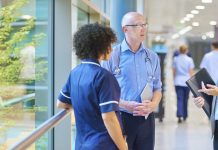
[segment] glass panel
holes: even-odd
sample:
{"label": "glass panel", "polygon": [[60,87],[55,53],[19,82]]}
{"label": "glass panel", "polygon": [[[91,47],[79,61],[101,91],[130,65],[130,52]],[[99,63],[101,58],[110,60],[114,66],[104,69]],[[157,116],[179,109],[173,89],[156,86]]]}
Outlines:
{"label": "glass panel", "polygon": [[[77,6],[73,5],[72,6],[72,34],[74,34],[77,30],[77,29],[83,25],[87,24],[88,22],[89,24],[89,14],[86,12],[78,8]],[[75,123],[75,119],[73,114],[73,112],[71,116],[72,120],[72,150],[74,150],[75,144],[76,130]],[[72,51],[72,68],[73,68],[80,62],[76,55],[75,56],[75,51]]]}
{"label": "glass panel", "polygon": [[36,142],[32,144],[27,150],[36,150],[34,149],[43,150],[48,150],[49,149],[47,145],[48,141],[48,135],[51,133],[48,132],[46,133],[45,134],[40,137],[42,138],[40,138],[36,141],[34,141]]}
{"label": "glass panel", "polygon": [[[48,89],[48,75],[50,63],[48,57],[49,49],[50,33],[48,33],[49,29],[48,21],[49,7],[48,0],[0,0],[0,121],[0,149],[7,149],[14,144],[29,134],[39,125],[43,122],[48,119],[50,110],[51,102]],[[40,146],[42,144],[36,142],[34,149]],[[48,149],[48,135],[46,141],[46,149]]]}
{"label": "glass panel", "polygon": [[[89,17],[88,13],[87,13],[84,11],[80,9],[73,5],[72,6],[72,33],[74,34],[77,30],[80,27],[85,24],[89,23]],[[75,51],[72,51],[72,67],[75,67],[79,62],[79,61],[76,56],[75,53]]]}

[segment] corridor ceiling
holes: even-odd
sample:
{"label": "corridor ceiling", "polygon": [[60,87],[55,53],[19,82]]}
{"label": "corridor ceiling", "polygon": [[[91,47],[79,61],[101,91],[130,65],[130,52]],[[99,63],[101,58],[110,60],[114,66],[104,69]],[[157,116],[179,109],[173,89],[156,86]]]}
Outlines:
{"label": "corridor ceiling", "polygon": [[[145,12],[146,12],[149,25],[149,32],[150,34],[159,35],[166,35],[171,36],[177,33],[183,29],[189,26],[192,28],[190,31],[183,35],[181,36],[197,36],[202,37],[202,35],[206,35],[206,33],[213,31],[214,31],[214,26],[209,24],[212,21],[216,21],[218,24],[218,0],[212,0],[212,3],[202,3],[202,0],[145,0],[145,4],[147,7]],[[189,20],[184,22],[183,18],[184,19],[188,13],[193,15],[188,15],[190,16],[194,15],[194,17]],[[196,6],[203,6],[206,8],[202,9],[197,9]],[[195,15],[196,11],[196,9],[199,13]],[[199,23],[199,26],[192,26],[194,25],[198,25]]]}

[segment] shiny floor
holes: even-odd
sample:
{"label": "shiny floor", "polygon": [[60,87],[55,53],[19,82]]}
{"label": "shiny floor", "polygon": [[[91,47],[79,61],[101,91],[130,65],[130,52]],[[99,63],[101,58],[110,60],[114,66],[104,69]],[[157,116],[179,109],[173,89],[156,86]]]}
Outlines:
{"label": "shiny floor", "polygon": [[170,71],[172,59],[172,55],[168,54],[165,65],[167,72],[165,72],[166,80],[167,80],[166,85],[165,94],[164,92],[165,116],[163,122],[159,122],[157,118],[156,123],[156,137],[155,150],[212,150],[212,141],[211,137],[209,120],[207,118],[202,109],[198,109],[193,102],[192,96],[190,93],[190,97],[188,107],[188,111],[189,113],[187,121],[182,123],[177,123],[176,112],[176,96],[174,90],[173,82],[172,71]]}

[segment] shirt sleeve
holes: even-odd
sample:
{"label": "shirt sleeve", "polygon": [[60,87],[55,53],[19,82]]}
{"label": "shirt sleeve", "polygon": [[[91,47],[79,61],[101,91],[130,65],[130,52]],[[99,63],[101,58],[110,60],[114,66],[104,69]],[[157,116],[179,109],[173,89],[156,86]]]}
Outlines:
{"label": "shirt sleeve", "polygon": [[107,60],[102,60],[101,63],[101,67],[105,68],[107,70],[112,73],[111,65],[109,64],[111,64],[110,60],[105,61]]}
{"label": "shirt sleeve", "polygon": [[97,86],[98,92],[97,90],[98,94],[99,102],[100,111],[103,113],[114,111],[118,111],[119,109],[120,90],[118,83],[113,75],[108,72],[105,74],[101,74],[99,77],[98,84],[97,82],[98,88]]}
{"label": "shirt sleeve", "polygon": [[201,68],[206,68],[206,57],[204,56],[201,62],[200,67]]}
{"label": "shirt sleeve", "polygon": [[59,94],[58,99],[59,100],[64,103],[66,103],[72,105],[70,94],[71,88],[70,84],[71,86],[71,81],[70,80],[71,76],[69,76],[67,82],[66,83],[61,90]]}
{"label": "shirt sleeve", "polygon": [[190,69],[194,69],[195,66],[194,63],[193,59],[191,59],[190,64]]}
{"label": "shirt sleeve", "polygon": [[174,57],[173,59],[172,68],[174,68],[175,70],[176,66],[176,58]]}

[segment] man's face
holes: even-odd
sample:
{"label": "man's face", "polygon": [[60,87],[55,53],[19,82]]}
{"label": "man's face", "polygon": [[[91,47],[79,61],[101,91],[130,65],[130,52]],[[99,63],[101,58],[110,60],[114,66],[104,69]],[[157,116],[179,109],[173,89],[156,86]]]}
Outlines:
{"label": "man's face", "polygon": [[147,24],[144,18],[143,17],[143,16],[138,15],[133,17],[132,17],[127,24],[123,27],[123,32],[124,30],[125,35],[127,38],[132,40],[141,42],[144,41],[146,34],[146,30],[148,25]]}

